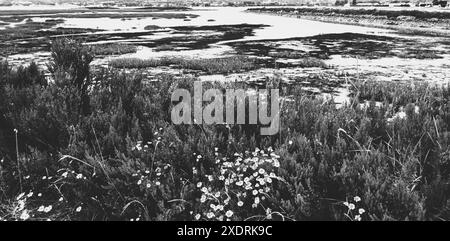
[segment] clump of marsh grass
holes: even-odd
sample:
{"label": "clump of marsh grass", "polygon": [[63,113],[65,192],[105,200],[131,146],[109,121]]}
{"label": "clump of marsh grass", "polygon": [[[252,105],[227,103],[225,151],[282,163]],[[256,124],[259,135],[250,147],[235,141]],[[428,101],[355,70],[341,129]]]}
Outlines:
{"label": "clump of marsh grass", "polygon": [[299,67],[306,68],[318,67],[321,68],[326,68],[330,67],[322,60],[317,58],[312,57],[302,58],[301,60],[298,64]]}
{"label": "clump of marsh grass", "polygon": [[137,47],[133,45],[120,43],[114,43],[110,44],[92,45],[92,50],[95,55],[119,55],[131,53],[135,53],[137,51]]}
{"label": "clump of marsh grass", "polygon": [[190,59],[175,57],[171,58],[151,59],[123,58],[111,60],[109,66],[116,68],[133,68],[140,69],[153,67],[172,66],[176,68],[194,70],[202,71],[208,74],[226,74],[251,70],[256,68],[256,65],[254,61],[246,57],[238,56],[233,57],[218,58],[206,59]]}

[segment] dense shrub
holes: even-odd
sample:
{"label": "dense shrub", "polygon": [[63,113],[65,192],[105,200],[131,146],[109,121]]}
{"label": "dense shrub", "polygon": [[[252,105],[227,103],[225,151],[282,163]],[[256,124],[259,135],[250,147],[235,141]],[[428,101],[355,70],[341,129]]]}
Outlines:
{"label": "dense shrub", "polygon": [[[90,64],[93,60],[94,54],[92,50],[82,45],[83,44],[74,40],[62,39],[58,39],[54,41],[51,50],[52,56],[52,60],[48,66],[51,73],[56,84],[60,86],[67,96],[67,108],[74,110],[75,115],[87,115],[90,110],[88,89],[91,83],[90,68]],[[73,106],[76,102],[79,106]],[[77,116],[72,116],[72,118],[77,118]]]}

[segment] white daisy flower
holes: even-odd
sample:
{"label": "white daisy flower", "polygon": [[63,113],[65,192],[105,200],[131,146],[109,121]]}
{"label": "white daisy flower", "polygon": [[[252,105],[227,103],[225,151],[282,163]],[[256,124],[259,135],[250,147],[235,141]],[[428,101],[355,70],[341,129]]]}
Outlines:
{"label": "white daisy flower", "polygon": [[22,220],[28,220],[30,217],[28,210],[25,210],[21,213],[20,218]]}
{"label": "white daisy flower", "polygon": [[211,219],[212,218],[215,216],[214,213],[210,212],[207,214],[207,218]]}
{"label": "white daisy flower", "polygon": [[234,213],[232,212],[234,211],[228,210],[225,215],[229,218],[233,216]]}
{"label": "white daisy flower", "polygon": [[355,205],[351,203],[348,205],[348,207],[350,210],[354,210],[355,209]]}
{"label": "white daisy flower", "polygon": [[365,213],[365,210],[362,208],[361,207],[358,211],[361,216],[363,213]]}
{"label": "white daisy flower", "polygon": [[202,195],[200,201],[202,203],[204,203],[206,200],[206,195]]}
{"label": "white daisy flower", "polygon": [[52,209],[52,205],[49,206],[44,208],[44,212],[47,213],[49,213]]}

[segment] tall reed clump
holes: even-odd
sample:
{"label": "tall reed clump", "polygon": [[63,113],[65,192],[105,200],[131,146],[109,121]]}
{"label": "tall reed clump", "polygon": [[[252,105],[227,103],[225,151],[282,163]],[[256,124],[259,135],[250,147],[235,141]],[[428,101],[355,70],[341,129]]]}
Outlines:
{"label": "tall reed clump", "polygon": [[94,57],[94,53],[90,48],[86,47],[80,42],[68,39],[58,39],[53,42],[51,49],[52,60],[49,62],[48,68],[51,73],[55,83],[62,87],[66,93],[70,96],[71,99],[78,99],[79,106],[69,106],[74,103],[71,101],[67,102],[67,109],[73,108],[79,115],[85,115],[89,113],[89,101],[88,88],[91,83],[90,68],[90,64]]}

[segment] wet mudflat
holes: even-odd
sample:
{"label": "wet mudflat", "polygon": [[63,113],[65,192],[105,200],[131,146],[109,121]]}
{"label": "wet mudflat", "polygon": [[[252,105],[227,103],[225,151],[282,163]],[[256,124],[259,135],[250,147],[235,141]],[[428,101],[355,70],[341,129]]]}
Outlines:
{"label": "wet mudflat", "polygon": [[126,9],[91,10],[84,12],[71,10],[60,12],[31,12],[0,15],[0,32],[2,55],[13,63],[37,62],[44,66],[48,58],[51,41],[57,38],[70,38],[85,42],[96,50],[97,57],[94,66],[119,68],[129,71],[140,70],[150,79],[162,74],[170,74],[178,76],[194,75],[204,80],[227,81],[264,82],[268,78],[277,77],[288,83],[301,85],[315,93],[331,94],[337,97],[341,96],[349,83],[355,80],[412,81],[445,82],[449,80],[450,41],[444,37],[438,37],[407,35],[391,30],[318,22],[301,19],[244,12],[242,8],[203,8],[201,9],[134,10]]}

